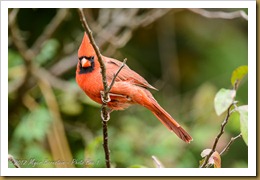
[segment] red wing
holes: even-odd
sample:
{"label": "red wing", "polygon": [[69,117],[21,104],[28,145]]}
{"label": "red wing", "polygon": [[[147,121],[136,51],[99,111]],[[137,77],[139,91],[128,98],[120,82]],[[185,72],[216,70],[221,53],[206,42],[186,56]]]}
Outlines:
{"label": "red wing", "polygon": [[[145,87],[143,88],[148,88],[156,90],[158,90],[152,86],[141,76],[132,70],[126,65],[125,65],[118,75],[116,79],[116,81],[127,81],[131,82],[131,84],[138,86]],[[104,57],[104,58],[106,62],[106,72],[108,81],[111,82],[114,76],[114,75],[122,65],[122,62],[119,61],[111,58]]]}

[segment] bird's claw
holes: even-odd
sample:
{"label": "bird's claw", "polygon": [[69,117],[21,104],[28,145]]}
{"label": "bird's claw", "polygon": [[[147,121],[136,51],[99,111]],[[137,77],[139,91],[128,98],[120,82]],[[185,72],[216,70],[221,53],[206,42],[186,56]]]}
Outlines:
{"label": "bird's claw", "polygon": [[[110,119],[110,113],[108,111],[105,115],[104,117],[104,112],[102,110],[101,112],[101,116],[102,120],[108,122]],[[105,118],[105,116],[106,116],[106,117]]]}
{"label": "bird's claw", "polygon": [[101,97],[101,99],[103,103],[107,103],[111,101],[111,99],[109,95],[109,92],[106,100],[104,97],[104,94],[105,96],[104,91],[100,91]]}
{"label": "bird's claw", "polygon": [[[101,110],[101,116],[102,120],[107,122],[108,121],[110,120],[110,113],[114,112],[113,111],[113,109],[107,109],[107,111],[105,114],[104,111]],[[105,116],[106,116],[106,117],[105,118]]]}

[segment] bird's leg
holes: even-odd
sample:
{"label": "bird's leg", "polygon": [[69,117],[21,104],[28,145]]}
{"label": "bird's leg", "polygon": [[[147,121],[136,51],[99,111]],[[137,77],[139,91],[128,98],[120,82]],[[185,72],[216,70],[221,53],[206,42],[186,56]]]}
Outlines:
{"label": "bird's leg", "polygon": [[103,103],[107,103],[111,101],[111,99],[109,95],[109,92],[107,97],[109,99],[105,100],[107,99],[104,99],[104,91],[100,91],[101,97],[101,99]]}

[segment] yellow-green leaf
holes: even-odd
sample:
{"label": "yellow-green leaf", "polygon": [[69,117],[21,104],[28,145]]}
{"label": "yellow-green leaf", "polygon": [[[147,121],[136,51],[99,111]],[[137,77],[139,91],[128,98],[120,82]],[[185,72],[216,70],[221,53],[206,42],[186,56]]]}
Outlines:
{"label": "yellow-green leaf", "polygon": [[234,70],[231,77],[231,82],[234,88],[235,84],[237,84],[238,86],[239,83],[248,72],[248,66],[246,65],[242,66],[241,66]]}
{"label": "yellow-green leaf", "polygon": [[246,105],[243,106],[239,106],[237,109],[238,113],[239,111],[240,117],[240,128],[242,135],[243,139],[248,146],[248,106]]}
{"label": "yellow-green leaf", "polygon": [[142,165],[137,164],[129,166],[129,168],[147,168],[147,167]]}
{"label": "yellow-green leaf", "polygon": [[234,99],[236,95],[236,91],[235,90],[225,89],[223,88],[219,90],[215,97],[214,102],[215,112],[216,110],[217,115],[221,115],[222,113],[226,111],[233,102]]}

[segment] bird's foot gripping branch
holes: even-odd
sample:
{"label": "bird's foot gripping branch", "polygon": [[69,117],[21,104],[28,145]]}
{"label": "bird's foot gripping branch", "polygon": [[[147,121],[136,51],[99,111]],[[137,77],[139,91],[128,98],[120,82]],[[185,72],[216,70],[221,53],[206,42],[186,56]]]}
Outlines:
{"label": "bird's foot gripping branch", "polygon": [[[109,95],[109,94],[106,96],[104,91],[100,91],[101,99],[104,105],[105,104],[106,104],[111,101],[111,99]],[[106,100],[106,98],[107,98],[107,99]]]}

